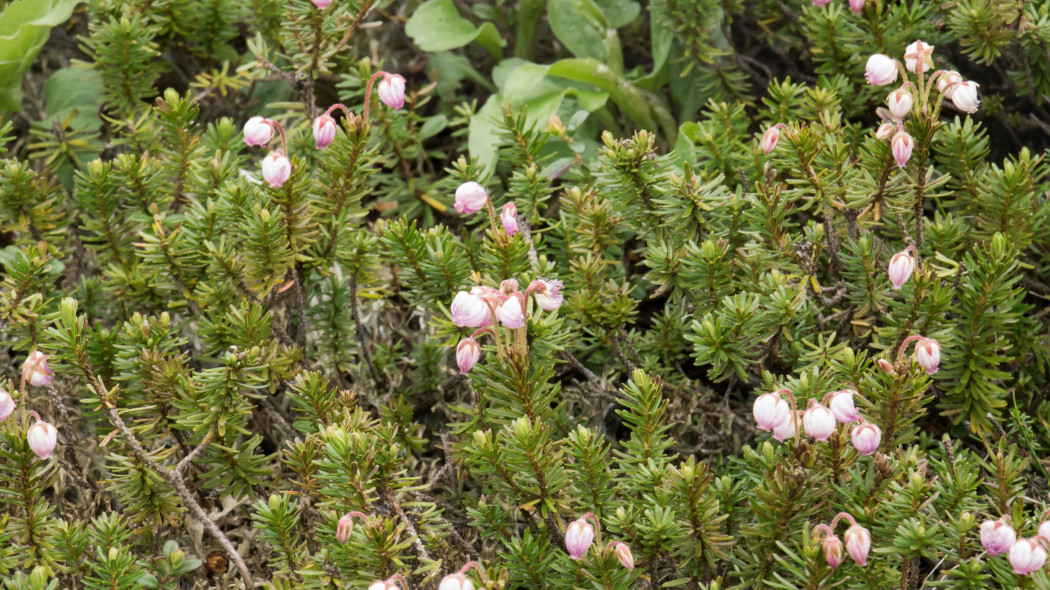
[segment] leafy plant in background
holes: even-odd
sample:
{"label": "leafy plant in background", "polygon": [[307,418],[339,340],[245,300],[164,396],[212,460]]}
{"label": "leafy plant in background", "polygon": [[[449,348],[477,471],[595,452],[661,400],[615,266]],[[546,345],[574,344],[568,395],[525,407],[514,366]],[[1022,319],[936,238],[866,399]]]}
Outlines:
{"label": "leafy plant in background", "polygon": [[6,158],[0,168],[0,331],[5,345],[0,390],[0,576],[8,588],[497,588],[1047,588],[1050,354],[1048,217],[1041,7],[984,3],[580,1],[382,3],[341,0],[94,1],[55,30],[40,59],[17,74],[26,95],[0,127]]}

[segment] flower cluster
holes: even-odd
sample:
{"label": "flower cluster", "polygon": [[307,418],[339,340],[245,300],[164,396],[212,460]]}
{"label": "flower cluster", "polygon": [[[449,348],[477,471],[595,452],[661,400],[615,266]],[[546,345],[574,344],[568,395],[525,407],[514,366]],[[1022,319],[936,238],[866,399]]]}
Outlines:
{"label": "flower cluster", "polygon": [[[29,415],[36,420],[27,433],[27,443],[31,450],[42,460],[46,460],[52,456],[57,445],[57,430],[55,426],[41,419],[35,411],[28,411]],[[48,363],[49,356],[37,350],[30,354],[22,366],[22,394],[26,384],[36,387],[42,387],[50,385],[54,377],[54,372],[49,368]],[[6,391],[0,388],[0,422],[6,421],[13,413],[17,405],[12,395]]]}
{"label": "flower cluster", "polygon": [[825,442],[833,435],[839,423],[848,424],[859,423],[851,429],[851,439],[856,450],[863,455],[872,455],[881,444],[881,430],[877,425],[869,423],[859,415],[853,399],[857,392],[853,390],[840,390],[828,394],[822,402],[812,397],[804,411],[796,411],[794,397],[786,388],[773,392],[760,395],[753,404],[753,415],[760,430],[772,431],[774,438],[782,442],[794,437],[797,433],[799,418],[807,435],[818,441]]}
{"label": "flower cluster", "polygon": [[[870,532],[864,527],[858,524],[851,514],[841,512],[832,519],[831,524],[818,524],[813,531],[813,539],[822,539],[822,549],[829,566],[834,570],[844,561],[843,546],[854,562],[861,566],[866,565],[872,542]],[[844,534],[845,545],[834,532],[837,523],[843,519],[847,520],[851,525]]]}
{"label": "flower cluster", "polygon": [[1050,520],[1043,520],[1039,526],[1036,535],[1030,538],[1018,539],[1015,531],[1005,516],[996,521],[988,520],[982,523],[980,530],[980,536],[982,545],[989,556],[997,556],[1008,553],[1008,558],[1014,573],[1021,575],[1029,575],[1043,568],[1047,560],[1048,552],[1050,548]]}

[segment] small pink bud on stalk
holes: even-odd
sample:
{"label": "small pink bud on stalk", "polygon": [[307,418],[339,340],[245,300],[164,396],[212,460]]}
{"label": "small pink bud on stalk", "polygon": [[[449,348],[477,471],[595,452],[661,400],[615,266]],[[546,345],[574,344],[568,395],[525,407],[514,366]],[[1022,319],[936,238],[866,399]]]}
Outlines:
{"label": "small pink bud on stalk", "polygon": [[1018,540],[1009,549],[1009,561],[1015,574],[1028,575],[1041,569],[1047,560],[1047,548],[1048,540],[1040,535],[1031,538]]}
{"label": "small pink bud on stalk", "polygon": [[867,558],[871,547],[871,536],[869,530],[855,523],[847,529],[844,535],[846,549],[850,556],[857,564],[862,566],[866,565]]}
{"label": "small pink bud on stalk", "polygon": [[462,573],[454,573],[444,577],[440,582],[438,590],[474,590],[474,583]]}
{"label": "small pink bud on stalk", "polygon": [[364,520],[369,517],[363,513],[358,511],[352,511],[345,514],[338,520],[336,530],[336,539],[341,544],[345,544],[349,541],[353,527],[353,519],[356,517]]}
{"label": "small pink bud on stalk", "polygon": [[516,205],[512,202],[508,202],[503,207],[501,213],[501,219],[502,225],[508,236],[512,237],[519,231],[517,220],[517,210]]}
{"label": "small pink bud on stalk", "polygon": [[876,129],[876,138],[883,141],[891,140],[897,130],[896,126],[892,123],[888,122],[884,122]]}
{"label": "small pink bud on stalk", "polygon": [[972,114],[976,112],[980,103],[977,94],[977,90],[978,84],[971,81],[966,81],[955,86],[951,99],[954,105],[961,111]]}
{"label": "small pink bud on stalk", "polygon": [[832,570],[836,569],[840,565],[844,559],[844,550],[842,541],[836,535],[827,535],[822,542],[822,550],[827,561]]}
{"label": "small pink bud on stalk", "polygon": [[492,317],[490,308],[482,298],[472,292],[459,291],[451,303],[452,320],[459,327],[483,327],[491,324]]}
{"label": "small pink bud on stalk", "polygon": [[519,329],[525,327],[526,321],[523,311],[521,298],[514,296],[507,299],[500,308],[498,314],[500,321],[505,327],[513,329]]}
{"label": "small pink bud on stalk", "polygon": [[619,542],[614,545],[616,555],[619,561],[624,568],[628,570],[633,570],[635,566],[633,555],[629,546],[621,542]]}
{"label": "small pink bud on stalk", "polygon": [[875,452],[881,443],[881,429],[876,425],[866,422],[862,420],[860,424],[854,427],[851,432],[851,440],[856,450],[862,455],[869,456]]}
{"label": "small pink bud on stalk", "polygon": [[16,406],[16,404],[10,393],[0,388],[0,422],[5,421],[13,412]]}
{"label": "small pink bud on stalk", "polygon": [[1008,552],[1016,541],[1016,533],[1012,527],[1003,519],[995,521],[989,520],[982,523],[980,527],[980,536],[982,545],[986,551],[991,556],[997,556]]}
{"label": "small pink bud on stalk", "polygon": [[852,390],[842,390],[831,393],[827,400],[829,408],[837,421],[844,423],[851,423],[859,420],[859,414],[856,408],[853,397],[857,393]]}
{"label": "small pink bud on stalk", "polygon": [[472,336],[461,340],[457,347],[456,355],[457,363],[462,374],[465,374],[471,371],[473,367],[478,361],[482,350],[476,340]]}
{"label": "small pink bud on stalk", "polygon": [[397,74],[391,74],[387,73],[379,83],[377,90],[380,100],[389,107],[395,109],[399,109],[403,107],[404,101],[406,82],[405,78]]}
{"label": "small pink bud on stalk", "polygon": [[887,104],[892,118],[896,121],[902,121],[907,117],[911,110],[914,103],[912,95],[908,90],[902,87],[895,90],[890,93],[887,98]]}
{"label": "small pink bud on stalk", "polygon": [[57,444],[57,430],[54,426],[47,422],[40,420],[34,411],[32,414],[38,419],[30,428],[27,434],[27,441],[30,448],[40,459],[45,460],[52,456]]}
{"label": "small pink bud on stalk", "polygon": [[542,309],[546,311],[553,311],[558,309],[563,304],[564,300],[563,295],[559,292],[563,286],[562,282],[558,280],[553,280],[537,279],[530,284],[528,291],[532,293],[537,305]]}
{"label": "small pink bud on stalk", "polygon": [[454,207],[457,212],[466,215],[472,214],[484,208],[489,199],[488,194],[482,186],[476,182],[470,181],[462,184],[456,189]]}
{"label": "small pink bud on stalk", "polygon": [[790,414],[788,419],[773,429],[773,438],[781,442],[783,442],[796,436],[797,432],[796,422],[798,419],[797,412],[793,412],[794,416]]}
{"label": "small pink bud on stalk", "polygon": [[940,346],[935,340],[927,338],[921,338],[916,345],[916,359],[920,366],[924,368],[929,375],[933,375],[939,370],[940,354]]}
{"label": "small pink bud on stalk", "polygon": [[318,9],[323,10],[331,4],[333,0],[311,0],[312,2]]}
{"label": "small pink bud on stalk", "polygon": [[906,47],[904,56],[906,69],[918,75],[920,66],[922,72],[926,72],[933,67],[932,54],[935,47],[924,43],[919,39]]}
{"label": "small pink bud on stalk", "polygon": [[867,60],[865,71],[865,77],[869,84],[879,86],[883,86],[892,83],[897,79],[898,73],[896,61],[891,58],[883,54],[874,54]]}
{"label": "small pink bud on stalk", "polygon": [[587,521],[586,516],[572,522],[566,529],[565,540],[565,545],[571,559],[580,560],[590,547],[594,539],[595,532],[593,526]]}
{"label": "small pink bud on stalk", "polygon": [[898,290],[906,283],[914,271],[916,264],[915,260],[911,255],[908,248],[906,250],[896,253],[891,259],[888,266],[888,275],[893,289]]}
{"label": "small pink bud on stalk", "polygon": [[884,358],[879,358],[876,363],[880,370],[889,375],[895,375],[896,373],[892,363]]}
{"label": "small pink bud on stalk", "polygon": [[289,179],[291,171],[291,164],[289,160],[280,149],[272,152],[263,159],[262,166],[262,172],[264,180],[273,188],[279,188]]}
{"label": "small pink bud on stalk", "polygon": [[316,149],[322,150],[332,143],[336,135],[336,120],[328,114],[324,114],[314,119],[312,128],[315,141]]}
{"label": "small pink bud on stalk", "polygon": [[781,394],[787,391],[782,389],[775,392],[763,394],[758,397],[754,403],[753,408],[753,415],[760,430],[771,431],[790,419],[791,409],[789,403],[781,397]]}
{"label": "small pink bud on stalk", "polygon": [[853,14],[858,14],[862,11],[865,4],[865,0],[849,0],[849,5],[851,10]]}
{"label": "small pink bud on stalk", "polygon": [[910,159],[914,146],[914,140],[911,135],[906,132],[901,128],[893,137],[891,141],[891,151],[898,167],[904,167]]}
{"label": "small pink bud on stalk", "polygon": [[833,434],[838,423],[830,410],[815,399],[811,398],[803,417],[803,423],[806,434],[821,442],[827,441],[829,437]]}
{"label": "small pink bud on stalk", "polygon": [[784,124],[777,124],[766,131],[763,136],[762,142],[762,149],[765,154],[771,154],[776,148],[780,138],[780,129]]}
{"label": "small pink bud on stalk", "polygon": [[37,387],[45,386],[51,383],[53,379],[54,373],[48,366],[49,355],[44,354],[38,350],[34,350],[27,358],[22,367],[22,377],[23,381]]}
{"label": "small pink bud on stalk", "polygon": [[260,116],[250,117],[243,127],[243,139],[245,143],[250,146],[265,146],[272,138],[274,133],[274,129],[270,121]]}

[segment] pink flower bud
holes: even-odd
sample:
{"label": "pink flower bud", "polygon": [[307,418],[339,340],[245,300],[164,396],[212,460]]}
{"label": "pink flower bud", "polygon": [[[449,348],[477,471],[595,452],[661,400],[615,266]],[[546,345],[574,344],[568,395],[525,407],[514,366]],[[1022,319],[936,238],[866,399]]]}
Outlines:
{"label": "pink flower bud", "polygon": [[876,363],[880,370],[889,375],[895,375],[896,373],[892,363],[885,359],[879,358]]}
{"label": "pink flower bud", "polygon": [[948,71],[937,77],[937,90],[945,95],[944,97],[951,100],[956,87],[963,82],[963,79],[959,73],[955,71]]}
{"label": "pink flower bud", "polygon": [[914,103],[914,100],[910,92],[904,88],[899,88],[888,95],[887,102],[891,117],[896,121],[901,121],[907,117],[911,110]]}
{"label": "pink flower bud", "polygon": [[1016,534],[1014,530],[1008,523],[1003,520],[994,521],[989,520],[982,523],[980,529],[980,534],[981,542],[984,548],[990,556],[997,556],[1005,553],[1009,551],[1016,541]]}
{"label": "pink flower bud", "polygon": [[888,274],[892,288],[896,290],[901,288],[908,280],[912,274],[916,265],[915,260],[907,250],[896,253],[892,258],[888,266]]}
{"label": "pink flower bud", "polygon": [[564,298],[560,291],[563,286],[562,282],[558,280],[553,280],[537,279],[530,284],[530,288],[537,305],[542,309],[546,311],[553,311],[558,309],[564,303]]}
{"label": "pink flower bud", "polygon": [[773,126],[764,133],[762,141],[762,148],[764,153],[767,154],[771,153],[776,149],[780,136],[780,131],[779,126]]}
{"label": "pink flower bud", "polygon": [[791,409],[787,401],[782,399],[779,392],[766,393],[759,396],[755,401],[753,405],[753,415],[760,430],[770,431],[789,420]]}
{"label": "pink flower bud", "polygon": [[828,408],[821,404],[815,399],[810,398],[808,407],[803,416],[803,423],[806,434],[818,441],[826,441],[834,432],[837,425],[837,422],[833,414]]}
{"label": "pink flower bud", "polygon": [[923,338],[916,344],[916,360],[926,371],[930,376],[938,372],[940,359],[940,347],[938,342],[932,339],[927,338]]}
{"label": "pink flower bud", "polygon": [[273,188],[279,188],[289,179],[291,171],[291,164],[288,158],[278,149],[266,156],[262,162],[262,172],[264,180]]}
{"label": "pink flower bud", "polygon": [[462,184],[456,189],[454,207],[457,212],[466,215],[472,214],[484,208],[489,199],[488,195],[484,188],[476,182],[471,181]]}
{"label": "pink flower bud", "polygon": [[318,9],[323,10],[331,4],[333,0],[311,0],[312,2]]}
{"label": "pink flower bud", "polygon": [[57,429],[49,423],[39,420],[31,426],[27,434],[27,441],[30,448],[40,459],[45,460],[52,455],[57,444]]}
{"label": "pink flower bud", "polygon": [[341,544],[345,544],[349,541],[353,527],[353,517],[349,514],[345,514],[337,521],[336,534],[336,539]]}
{"label": "pink flower bud", "polygon": [[512,202],[508,202],[503,206],[501,214],[501,220],[504,230],[507,232],[508,236],[513,236],[518,232],[517,213],[516,205]]}
{"label": "pink flower bud", "polygon": [[628,570],[633,570],[635,566],[633,555],[629,546],[622,542],[620,543],[616,543],[615,548],[615,552],[618,559],[623,567]]}
{"label": "pink flower bud", "polygon": [[851,10],[854,14],[858,14],[862,11],[865,4],[865,0],[849,0],[849,5]]}
{"label": "pink flower bud", "polygon": [[980,102],[977,95],[977,90],[978,84],[971,81],[966,81],[955,86],[951,99],[954,105],[960,110],[967,113],[973,113],[977,111]]}
{"label": "pink flower bud", "polygon": [[462,374],[468,373],[478,361],[480,357],[481,350],[479,345],[474,338],[469,337],[461,340],[457,347],[456,355],[457,363]]}
{"label": "pink flower bud", "polygon": [[474,294],[464,291],[459,291],[451,304],[452,321],[458,326],[463,327],[482,327],[486,320],[491,318],[491,311],[488,305],[481,298]]}
{"label": "pink flower bud", "polygon": [[381,101],[388,106],[394,109],[398,109],[403,108],[406,82],[403,77],[397,74],[386,74],[378,85],[377,92]]}
{"label": "pink flower bud", "polygon": [[796,436],[796,423],[795,416],[794,418],[789,411],[789,418],[777,426],[773,430],[773,438],[781,442],[783,442]]}
{"label": "pink flower bud", "polygon": [[899,167],[904,167],[909,160],[914,148],[914,141],[911,135],[900,129],[893,137],[891,141],[891,152]]}
{"label": "pink flower bud", "polygon": [[0,422],[5,421],[13,412],[16,406],[15,402],[11,395],[6,390],[0,389]]}
{"label": "pink flower bud", "polygon": [[592,525],[584,519],[579,519],[574,521],[567,527],[565,537],[565,545],[571,559],[577,560],[582,558],[592,544],[594,536],[594,530]]}
{"label": "pink flower bud", "polygon": [[1009,550],[1009,560],[1015,574],[1024,575],[1028,575],[1041,569],[1045,563],[1047,558],[1047,552],[1045,547],[1036,539],[1021,539],[1014,543]]}
{"label": "pink flower bud", "polygon": [[865,528],[857,524],[855,524],[848,528],[844,536],[846,548],[850,556],[857,564],[862,566],[866,565],[867,558],[871,547],[871,537],[869,531]]}
{"label": "pink flower bud", "polygon": [[445,576],[440,582],[438,590],[474,590],[474,585],[471,580],[461,573],[455,573]]}
{"label": "pink flower bud", "polygon": [[868,58],[866,65],[865,77],[869,84],[879,86],[883,86],[892,83],[897,79],[898,71],[896,62],[891,58],[883,54],[874,54]]}
{"label": "pink flower bud", "polygon": [[816,6],[824,6],[830,3],[832,1],[830,0],[812,0],[812,4]]}
{"label": "pink flower bud", "polygon": [[54,373],[49,367],[47,362],[50,357],[44,354],[38,350],[34,350],[27,358],[22,367],[22,379],[31,385],[36,387],[45,386],[51,383],[53,379]]}
{"label": "pink flower bud", "polygon": [[829,407],[836,420],[843,423],[851,423],[859,420],[859,415],[854,402],[853,397],[857,393],[852,390],[843,390],[832,393],[829,400]]}
{"label": "pink flower bud", "polygon": [[272,139],[274,132],[273,126],[270,121],[260,116],[250,117],[243,127],[243,139],[246,144],[250,146],[264,146]]}
{"label": "pink flower bud", "polygon": [[825,537],[822,543],[822,547],[824,555],[828,563],[832,570],[836,569],[840,565],[844,559],[844,550],[842,541],[836,536],[833,535]]}
{"label": "pink flower bud", "polygon": [[893,124],[888,122],[884,122],[876,129],[876,138],[883,141],[888,141],[893,137],[897,130],[896,126]]}
{"label": "pink flower bud", "polygon": [[314,119],[312,127],[316,148],[323,151],[334,140],[336,133],[336,122],[334,118],[328,115],[321,115]]}
{"label": "pink flower bud", "polygon": [[918,68],[921,67],[924,73],[933,67],[932,54],[934,47],[917,40],[906,47],[905,54],[904,53],[906,70],[919,74]]}
{"label": "pink flower bud", "polygon": [[507,328],[516,329],[524,328],[526,322],[522,307],[522,302],[518,295],[507,299],[500,308],[498,314],[500,322]]}
{"label": "pink flower bud", "polygon": [[878,448],[881,442],[881,429],[876,425],[862,421],[862,423],[854,427],[851,432],[851,436],[852,442],[855,448],[861,455],[868,456],[874,453]]}

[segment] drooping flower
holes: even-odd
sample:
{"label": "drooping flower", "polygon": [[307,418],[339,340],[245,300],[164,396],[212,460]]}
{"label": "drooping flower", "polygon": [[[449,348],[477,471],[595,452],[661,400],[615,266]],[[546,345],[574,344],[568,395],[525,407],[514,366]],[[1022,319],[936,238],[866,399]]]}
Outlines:
{"label": "drooping flower", "polygon": [[871,547],[871,536],[869,530],[858,524],[854,524],[847,529],[844,535],[846,549],[850,556],[857,564],[862,566],[866,565],[867,558]]}
{"label": "drooping flower", "polygon": [[615,552],[619,561],[624,568],[628,570],[633,570],[635,566],[633,555],[629,546],[624,543],[620,542],[615,544]]}
{"label": "drooping flower", "polygon": [[446,576],[440,582],[438,590],[474,590],[474,583],[462,573],[454,573]]}
{"label": "drooping flower", "polygon": [[31,426],[27,434],[27,441],[30,448],[39,458],[45,460],[52,456],[57,444],[57,429],[49,423],[41,420],[39,420]]}
{"label": "drooping flower", "polygon": [[932,54],[935,47],[924,43],[920,39],[907,46],[904,54],[905,60],[905,65],[907,70],[917,74],[919,73],[919,66],[924,73],[933,67]]}
{"label": "drooping flower", "polygon": [[335,138],[337,128],[335,119],[329,115],[325,114],[314,119],[312,127],[316,148],[323,151]]}
{"label": "drooping flower", "polygon": [[349,541],[353,527],[353,516],[350,514],[345,514],[337,521],[336,534],[336,539],[341,544],[345,544]]}
{"label": "drooping flower", "polygon": [[881,443],[881,430],[877,425],[861,421],[862,423],[854,427],[851,432],[851,439],[855,448],[861,455],[868,456],[874,453],[878,448]]}
{"label": "drooping flower", "polygon": [[1007,553],[1016,541],[1016,531],[1003,519],[995,521],[989,520],[982,523],[980,529],[980,536],[982,545],[990,556],[997,556],[1001,554]]}
{"label": "drooping flower", "polygon": [[910,159],[914,146],[914,140],[910,134],[902,130],[898,130],[891,140],[891,151],[898,167],[904,167]]}
{"label": "drooping flower", "polygon": [[896,126],[892,123],[888,122],[884,122],[876,129],[876,138],[885,141],[890,140],[895,134],[897,130]]}
{"label": "drooping flower", "polygon": [[957,71],[947,71],[939,76],[937,79],[937,90],[945,95],[943,96],[950,100],[953,96],[956,87],[964,81],[962,77]]}
{"label": "drooping flower", "polygon": [[0,388],[0,422],[5,421],[13,412],[16,407],[16,404],[10,393]]}
{"label": "drooping flower", "polygon": [[581,518],[574,521],[567,527],[565,535],[565,545],[571,559],[577,560],[582,558],[592,544],[594,537],[594,527],[586,520]]}
{"label": "drooping flower", "polygon": [[767,130],[763,135],[762,144],[762,149],[765,154],[770,154],[776,149],[780,136],[780,132],[779,125],[775,125]]}
{"label": "drooping flower", "polygon": [[526,321],[522,306],[522,302],[518,295],[508,298],[499,309],[498,316],[502,324],[508,328],[515,329],[519,329],[525,327]]}
{"label": "drooping flower", "polygon": [[789,418],[773,429],[773,438],[781,442],[785,441],[792,438],[797,434],[795,417],[789,412]]}
{"label": "drooping flower", "polygon": [[323,10],[331,4],[333,0],[311,0],[312,2],[318,9]]}
{"label": "drooping flower", "polygon": [[1028,575],[1042,568],[1047,559],[1047,551],[1045,546],[1041,543],[1042,539],[1022,539],[1015,542],[1011,547],[1009,551],[1009,560],[1014,573],[1021,575]]}
{"label": "drooping flower", "polygon": [[279,188],[289,179],[291,171],[291,164],[289,160],[280,149],[272,152],[263,159],[262,164],[262,172],[264,180],[273,188]]}
{"label": "drooping flower", "polygon": [[27,358],[22,367],[22,379],[26,382],[33,386],[39,387],[49,385],[52,381],[55,373],[48,367],[48,360],[50,356],[43,353],[38,350],[34,350]]}
{"label": "drooping flower", "polygon": [[377,92],[381,101],[389,107],[396,109],[402,108],[404,104],[405,89],[406,83],[405,78],[397,74],[391,74],[387,73],[379,83],[377,88]]}
{"label": "drooping flower", "polygon": [[849,5],[851,10],[854,14],[858,14],[862,11],[865,4],[865,0],[849,0]]}
{"label": "drooping flower", "polygon": [[912,274],[916,265],[915,260],[907,249],[895,254],[891,259],[888,268],[888,274],[892,288],[896,290],[901,288],[908,280]]}
{"label": "drooping flower", "polygon": [[482,298],[472,292],[460,291],[456,295],[452,302],[451,306],[452,320],[457,326],[464,327],[482,327],[486,320],[491,318],[491,311],[489,307]]}
{"label": "drooping flower", "polygon": [[272,138],[274,133],[274,129],[270,121],[260,116],[250,117],[243,127],[243,139],[246,144],[250,146],[265,146]]}
{"label": "drooping flower", "polygon": [[829,409],[815,399],[811,398],[803,417],[803,423],[806,434],[821,442],[826,441],[834,433],[837,423],[834,415]]}
{"label": "drooping flower", "polygon": [[822,544],[822,549],[825,557],[830,567],[834,570],[841,564],[844,559],[844,550],[842,541],[836,535],[829,535],[824,537]]}
{"label": "drooping flower", "polygon": [[897,79],[898,71],[896,61],[884,54],[874,54],[867,60],[865,71],[865,77],[869,84],[879,86],[883,86],[892,83]]}
{"label": "drooping flower", "polygon": [[929,338],[921,338],[916,345],[916,359],[919,365],[923,367],[929,375],[933,375],[939,370],[940,354],[940,346],[938,342]]}
{"label": "drooping flower", "polygon": [[758,396],[753,405],[753,415],[760,430],[771,431],[785,422],[789,420],[791,410],[788,401],[782,398],[779,391],[775,392],[767,393]]}
{"label": "drooping flower", "polygon": [[512,202],[508,202],[503,207],[501,213],[501,218],[502,226],[509,236],[513,237],[519,231],[517,220],[517,210],[516,205]]}
{"label": "drooping flower", "polygon": [[829,401],[829,407],[836,420],[843,423],[851,423],[859,420],[859,415],[853,399],[856,392],[852,390],[841,390],[831,394]]}
{"label": "drooping flower", "polygon": [[537,305],[542,309],[546,311],[553,311],[559,308],[564,303],[564,298],[560,291],[563,286],[562,282],[558,280],[554,280],[536,279],[529,285]]}
{"label": "drooping flower", "polygon": [[907,89],[902,87],[895,90],[890,93],[887,98],[887,104],[892,118],[896,121],[901,121],[905,119],[911,111],[914,101],[912,94]]}
{"label": "drooping flower", "polygon": [[470,337],[461,340],[457,346],[456,357],[458,366],[462,374],[468,373],[479,360],[481,352],[480,346],[474,338]]}
{"label": "drooping flower", "polygon": [[472,214],[484,208],[489,199],[488,194],[482,186],[476,182],[469,181],[460,185],[456,190],[454,207],[457,212],[466,215]]}
{"label": "drooping flower", "polygon": [[972,114],[977,111],[980,102],[978,98],[977,91],[978,84],[972,81],[965,81],[955,86],[951,99],[956,108],[964,112]]}

